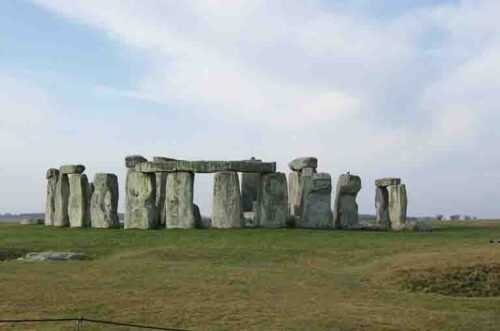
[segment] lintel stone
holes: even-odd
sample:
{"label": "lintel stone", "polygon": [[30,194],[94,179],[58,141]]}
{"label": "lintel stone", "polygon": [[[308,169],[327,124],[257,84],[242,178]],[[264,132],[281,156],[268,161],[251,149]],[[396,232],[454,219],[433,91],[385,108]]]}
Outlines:
{"label": "lintel stone", "polygon": [[226,171],[244,172],[263,173],[272,173],[276,171],[276,162],[260,162],[238,161],[195,161],[175,160],[177,161],[153,162],[147,162],[136,165],[135,170],[141,172],[149,173],[162,172],[182,172],[205,173],[212,173]]}
{"label": "lintel stone", "polygon": [[135,168],[137,164],[144,163],[142,162],[147,162],[147,159],[140,155],[130,155],[125,157],[125,163],[127,168]]}
{"label": "lintel stone", "polygon": [[302,158],[297,158],[293,160],[289,163],[289,168],[294,171],[300,171],[305,168],[311,168],[316,169],[318,161],[317,158],[313,157],[300,157]]}
{"label": "lintel stone", "polygon": [[401,184],[401,178],[387,177],[386,178],[382,178],[375,180],[375,185],[378,187],[385,187],[393,185],[397,185]]}
{"label": "lintel stone", "polygon": [[60,167],[60,173],[63,174],[80,174],[84,172],[85,170],[85,166],[83,165],[64,165]]}

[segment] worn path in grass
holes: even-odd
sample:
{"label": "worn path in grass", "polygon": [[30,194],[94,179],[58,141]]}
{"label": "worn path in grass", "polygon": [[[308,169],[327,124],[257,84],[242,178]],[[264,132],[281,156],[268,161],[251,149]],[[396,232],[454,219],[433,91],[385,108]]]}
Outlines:
{"label": "worn path in grass", "polygon": [[[298,230],[294,229],[272,230],[159,230],[151,231],[72,229],[62,229],[40,226],[0,225],[0,250],[14,252],[52,250],[69,250],[87,253],[93,260],[66,262],[24,262],[13,260],[0,262],[0,319],[81,316],[200,330],[421,330],[500,330],[500,297],[466,298],[404,291],[401,282],[402,273],[434,267],[465,266],[477,263],[500,263],[500,244],[489,244],[490,239],[500,239],[500,222],[482,221],[478,222],[442,223],[433,233],[401,233]],[[37,326],[33,330],[71,330],[72,326]],[[85,327],[85,330],[105,330],[98,327]],[[24,326],[11,329],[22,330],[29,329]]]}

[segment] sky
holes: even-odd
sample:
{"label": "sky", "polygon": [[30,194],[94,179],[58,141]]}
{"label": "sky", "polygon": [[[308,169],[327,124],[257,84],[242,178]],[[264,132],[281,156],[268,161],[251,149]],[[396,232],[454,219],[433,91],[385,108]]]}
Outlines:
{"label": "sky", "polygon": [[[277,162],[279,171],[288,173],[287,163],[295,157],[314,156],[319,159],[318,171],[331,173],[334,186],[339,175],[348,171],[361,176],[363,187],[357,199],[361,213],[374,213],[374,179],[384,176],[400,177],[407,186],[410,215],[467,214],[482,217],[500,217],[500,25],[498,19],[500,0],[384,0],[324,1],[206,0],[202,1],[138,0],[14,0],[0,2],[0,207],[0,212],[32,212],[44,210],[46,184],[45,169],[71,163],[83,163],[91,180],[96,172],[116,172],[120,181],[120,207],[123,211],[125,155],[163,156],[197,160],[237,160],[252,157]],[[211,211],[213,175],[197,175],[195,181],[195,201],[206,215]]]}

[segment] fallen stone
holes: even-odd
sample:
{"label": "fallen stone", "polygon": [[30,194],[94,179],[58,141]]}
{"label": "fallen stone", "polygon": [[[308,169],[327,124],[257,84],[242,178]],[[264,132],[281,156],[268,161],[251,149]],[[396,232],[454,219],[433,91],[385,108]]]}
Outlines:
{"label": "fallen stone", "polygon": [[137,172],[132,169],[129,169],[127,174],[126,185],[126,210],[124,222],[124,229],[151,229],[156,227],[157,223],[157,213],[155,204],[156,184],[156,178],[155,174],[150,174]]}
{"label": "fallen stone", "polygon": [[97,173],[94,178],[93,185],[94,183],[94,191],[91,200],[91,225],[95,228],[109,228],[118,227],[119,225],[117,210],[119,194],[118,187],[118,180],[116,175],[105,173]]}
{"label": "fallen stone", "polygon": [[217,172],[214,177],[213,203],[212,216],[212,228],[237,228],[241,227],[242,218],[240,190],[238,174],[235,172]]}
{"label": "fallen stone", "polygon": [[489,241],[489,243],[496,244],[500,244],[500,239],[493,239]]}
{"label": "fallen stone", "polygon": [[68,209],[69,199],[69,182],[68,175],[60,173],[57,182],[54,204],[55,206],[53,225],[59,227],[64,227],[69,225]]}
{"label": "fallen stone", "polygon": [[305,181],[303,187],[302,212],[300,217],[295,218],[295,226],[301,228],[331,228],[333,225],[332,221],[331,202],[332,184],[330,175],[326,173],[318,173],[312,175],[310,179]]}
{"label": "fallen stone", "polygon": [[399,228],[399,230],[403,230],[419,232],[432,232],[433,228],[431,222],[425,221],[410,221],[405,224]]}
{"label": "fallen stone", "polygon": [[389,217],[391,225],[391,229],[395,230],[399,230],[404,229],[406,221],[407,205],[407,198],[406,187],[403,183],[399,185],[394,185],[388,186],[388,190],[389,202],[388,209]]}
{"label": "fallen stone", "polygon": [[237,161],[196,161],[174,160],[176,161],[154,162],[149,162],[138,164],[135,169],[136,171],[149,173],[164,172],[181,172],[204,173],[213,173],[225,171],[245,172],[262,173],[271,173],[276,171],[276,163]]}
{"label": "fallen stone", "polygon": [[89,189],[89,185],[87,177],[85,174],[74,174],[69,176],[69,195],[68,214],[70,227],[86,227],[90,225],[89,219],[90,220]]}
{"label": "fallen stone", "polygon": [[289,168],[293,171],[300,171],[305,168],[311,168],[316,169],[318,161],[317,158],[313,157],[302,157],[292,160],[289,164]]}
{"label": "fallen stone", "polygon": [[24,225],[37,225],[44,224],[44,219],[32,218],[26,218],[28,219],[23,219],[19,221],[19,224]]}
{"label": "fallen stone", "polygon": [[85,170],[85,166],[83,165],[64,165],[60,167],[60,173],[63,174],[80,174],[84,172]]}
{"label": "fallen stone", "polygon": [[84,260],[89,259],[87,255],[83,253],[73,252],[62,252],[49,251],[45,252],[32,252],[28,253],[23,257],[17,259],[23,261],[63,261],[80,260]]}
{"label": "fallen stone", "polygon": [[53,225],[55,216],[55,201],[57,188],[57,184],[59,175],[59,170],[52,168],[47,170],[46,179],[47,177],[47,190],[46,199],[45,220],[45,224],[50,226]]}
{"label": "fallen stone", "polygon": [[127,168],[135,168],[136,166],[137,165],[141,163],[147,162],[147,159],[140,155],[130,155],[125,157],[125,164]]}
{"label": "fallen stone", "polygon": [[[259,187],[261,174],[259,173],[241,173],[241,185],[242,207],[242,212],[249,211],[253,211],[253,203],[257,200],[258,188]],[[252,157],[252,158],[246,162],[256,162],[258,163],[263,161],[259,160]]]}
{"label": "fallen stone", "polygon": [[336,228],[345,229],[349,229],[357,227],[359,222],[358,207],[356,201],[356,197],[361,188],[361,178],[358,176],[348,174],[343,174],[339,177],[336,188],[336,193],[334,205],[334,222]]}
{"label": "fallen stone", "polygon": [[176,172],[169,175],[167,182],[166,197],[166,228],[172,229],[177,228],[187,229],[188,228],[194,228],[195,224],[193,204],[193,194],[194,174],[189,172]]}
{"label": "fallen stone", "polygon": [[376,213],[376,223],[385,228],[390,228],[390,223],[388,209],[389,201],[389,197],[387,187],[376,187],[375,203]]}
{"label": "fallen stone", "polygon": [[261,182],[258,194],[257,210],[257,218],[259,226],[269,228],[276,228],[285,227],[288,219],[288,195],[286,175],[283,173],[279,172],[277,173],[271,173],[262,175]]}
{"label": "fallen stone", "polygon": [[401,184],[401,179],[399,178],[385,177],[387,178],[382,178],[375,180],[375,186],[380,187],[385,187],[393,185],[397,185]]}

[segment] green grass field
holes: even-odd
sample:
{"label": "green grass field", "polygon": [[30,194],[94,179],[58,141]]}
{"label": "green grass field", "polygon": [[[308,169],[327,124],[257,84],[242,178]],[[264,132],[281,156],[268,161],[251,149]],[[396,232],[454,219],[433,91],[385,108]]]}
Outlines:
{"label": "green grass field", "polygon": [[[489,243],[489,239],[500,239],[500,222],[491,221],[436,223],[436,230],[430,233],[401,233],[346,231],[322,231],[291,229],[275,230],[169,230],[141,231],[78,229],[61,229],[42,226],[0,225],[0,277],[0,319],[81,316],[199,330],[500,330],[500,296],[473,296],[495,294],[500,276],[500,268],[485,277],[476,273],[463,281],[443,276],[448,271],[500,265],[500,244]],[[87,253],[92,260],[65,262],[23,262],[7,258],[24,251],[69,250]],[[419,285],[414,292],[408,282],[414,276],[419,280],[436,275],[451,283],[442,283],[449,295],[425,292],[434,290],[433,285]],[[73,330],[73,325],[63,327],[55,324],[48,326],[36,325],[12,326],[0,325],[0,330]],[[112,330],[107,327],[86,327],[82,330]],[[483,289],[490,285],[491,292]],[[473,287],[482,287],[479,292]]]}

